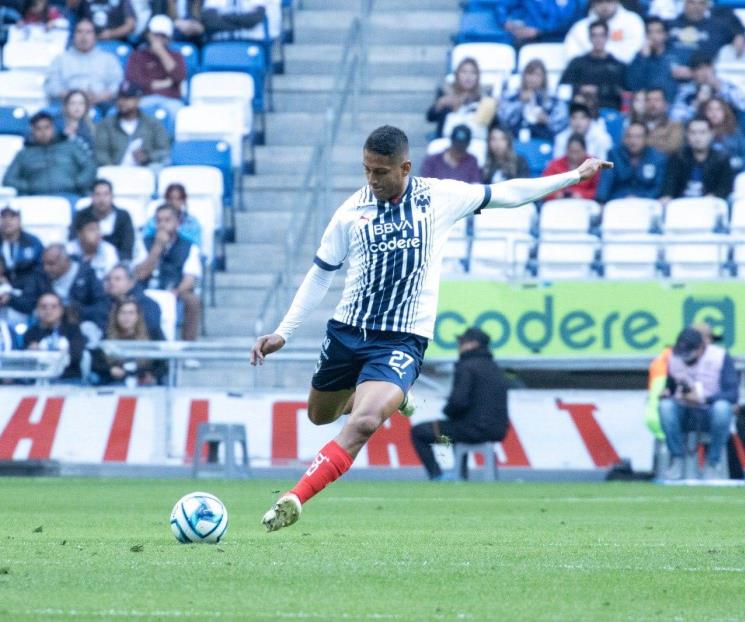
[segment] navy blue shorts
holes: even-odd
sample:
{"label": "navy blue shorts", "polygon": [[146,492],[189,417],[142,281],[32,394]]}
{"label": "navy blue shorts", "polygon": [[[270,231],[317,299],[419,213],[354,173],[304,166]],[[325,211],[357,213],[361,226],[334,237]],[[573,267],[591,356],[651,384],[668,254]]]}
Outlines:
{"label": "navy blue shorts", "polygon": [[312,381],[313,388],[320,391],[335,391],[354,388],[361,383],[367,381],[387,381],[398,385],[406,395],[418,376],[428,343],[427,338],[409,333],[361,329],[331,319],[327,325],[327,331]]}

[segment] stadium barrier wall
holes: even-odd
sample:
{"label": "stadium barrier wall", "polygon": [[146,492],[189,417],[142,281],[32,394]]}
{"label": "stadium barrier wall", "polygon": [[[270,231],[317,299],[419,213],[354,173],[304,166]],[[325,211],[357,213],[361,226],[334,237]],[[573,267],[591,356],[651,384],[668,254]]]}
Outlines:
{"label": "stadium barrier wall", "polygon": [[[192,462],[197,426],[206,421],[246,424],[250,459],[253,467],[283,467],[310,463],[319,447],[338,432],[342,422],[320,427],[312,425],[306,417],[306,393],[284,391],[240,394],[181,388],[175,395],[170,426],[166,422],[166,392],[162,388],[101,390],[56,386],[40,388],[24,387],[4,387],[0,411],[0,460],[52,460],[73,464],[183,465]],[[509,402],[512,430],[497,451],[502,467],[567,470],[606,469],[623,457],[631,460],[635,470],[651,470],[653,439],[643,422],[645,395],[644,391],[510,390]],[[380,467],[392,469],[420,464],[408,437],[412,423],[438,417],[443,405],[443,397],[417,393],[419,408],[411,421],[397,414],[376,433],[355,461],[354,468]],[[453,461],[448,449],[439,452],[444,467]]]}

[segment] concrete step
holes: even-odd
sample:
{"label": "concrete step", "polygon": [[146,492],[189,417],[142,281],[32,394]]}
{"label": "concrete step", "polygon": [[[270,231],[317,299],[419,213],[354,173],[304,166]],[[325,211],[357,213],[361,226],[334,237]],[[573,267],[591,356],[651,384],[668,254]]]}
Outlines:
{"label": "concrete step", "polygon": [[[235,306],[227,306],[209,307],[204,311],[208,326],[207,335],[210,339],[237,336],[252,336],[264,297],[253,300],[246,300]],[[321,339],[324,333],[326,322],[332,314],[333,306],[329,305],[312,312],[292,337]],[[264,327],[265,331],[273,330],[274,326]]]}
{"label": "concrete step", "polygon": [[[274,190],[284,191],[291,190],[295,190],[302,186],[303,178],[302,180],[303,172],[299,170],[296,174],[290,173],[280,173],[246,177],[244,181],[244,186],[246,193],[246,201],[250,200],[251,193],[256,189],[265,191]],[[346,190],[347,196],[365,184],[364,176],[360,174],[358,175],[332,175],[331,183],[334,190]]]}
{"label": "concrete step", "polygon": [[[372,77],[362,94],[391,93],[399,94],[404,93],[421,93],[425,92],[431,97],[435,90],[444,71],[434,76],[401,76],[393,74],[385,76],[378,76]],[[292,75],[286,74],[273,77],[273,85],[276,99],[280,98],[285,92],[319,92],[328,93],[333,87],[334,78],[330,75]]]}
{"label": "concrete step", "polygon": [[[369,77],[384,77],[391,74],[407,75],[437,74],[446,72],[447,45],[393,45],[389,46],[373,46],[368,49]],[[290,74],[303,74],[334,75],[338,69],[342,49],[340,45],[326,44],[299,44],[286,47],[286,71]]]}
{"label": "concrete step", "polygon": [[[262,187],[262,179],[266,179],[264,174],[260,176],[250,176],[256,180],[251,182],[251,186],[244,196],[245,205],[248,213],[255,211],[266,211],[279,213],[296,211],[300,205],[304,205],[304,197],[297,190],[297,184],[292,185],[294,189],[271,187]],[[338,206],[348,197],[351,191],[345,189],[331,193],[330,200],[332,206]],[[358,188],[364,184],[364,177],[360,176]],[[302,177],[304,170],[299,167],[297,175]],[[277,166],[282,167],[282,162],[274,162]],[[246,184],[249,177],[244,180]]]}
{"label": "concrete step", "polygon": [[[348,11],[350,6],[357,7],[360,3],[355,3],[351,0],[303,0],[303,10],[296,12],[296,20],[301,20],[305,10],[324,11]],[[454,0],[406,0],[405,6],[412,10],[434,10],[459,12],[459,8]],[[399,0],[374,0],[372,8],[372,13],[374,14],[386,11],[400,11],[404,4]]]}
{"label": "concrete step", "polygon": [[285,258],[283,239],[270,243],[230,244],[226,245],[226,262],[228,271],[237,271],[251,273],[272,273],[275,269],[268,269],[268,266],[281,266]]}
{"label": "concrete step", "polygon": [[[430,89],[420,91],[397,93],[387,93],[379,94],[367,93],[360,96],[357,101],[358,111],[363,112],[374,112],[381,114],[392,112],[406,111],[410,112],[417,111],[426,111],[432,102],[435,89],[434,84]],[[275,98],[275,112],[324,112],[329,104],[328,92],[306,92],[284,91],[281,97]]]}
{"label": "concrete step", "polygon": [[276,240],[283,239],[294,215],[291,211],[256,211],[236,213],[236,243],[261,243],[269,239]]}

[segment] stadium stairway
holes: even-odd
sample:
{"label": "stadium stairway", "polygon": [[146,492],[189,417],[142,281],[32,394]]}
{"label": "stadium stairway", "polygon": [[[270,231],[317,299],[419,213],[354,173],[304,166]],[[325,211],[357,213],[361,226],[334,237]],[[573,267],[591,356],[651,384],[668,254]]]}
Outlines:
{"label": "stadium stairway", "polygon": [[[295,42],[285,47],[285,74],[274,76],[274,111],[267,114],[265,145],[256,146],[256,174],[243,178],[245,212],[237,213],[236,242],[227,246],[227,272],[217,274],[216,307],[206,308],[206,339],[229,339],[233,343],[251,344],[259,308],[274,275],[284,261],[285,232],[291,220],[301,215],[296,211],[297,191],[316,143],[323,130],[324,114],[342,46],[354,13],[348,9],[358,4],[347,0],[304,0],[302,9],[295,12]],[[452,0],[375,0],[369,24],[369,84],[363,88],[359,103],[358,126],[351,127],[351,114],[345,114],[333,156],[333,190],[328,214],[364,182],[361,163],[361,147],[369,131],[382,124],[397,125],[406,131],[411,142],[414,171],[418,171],[425,152],[428,127],[424,114],[444,73],[450,37],[458,28],[459,8]],[[205,364],[199,371],[187,371],[184,380],[196,386],[247,387],[248,364]],[[310,316],[293,340],[319,344],[325,323],[339,297],[343,278],[338,277],[320,308]],[[276,380],[287,386],[307,386],[308,363]],[[298,285],[311,260],[318,240],[312,240],[304,247],[296,278]]]}

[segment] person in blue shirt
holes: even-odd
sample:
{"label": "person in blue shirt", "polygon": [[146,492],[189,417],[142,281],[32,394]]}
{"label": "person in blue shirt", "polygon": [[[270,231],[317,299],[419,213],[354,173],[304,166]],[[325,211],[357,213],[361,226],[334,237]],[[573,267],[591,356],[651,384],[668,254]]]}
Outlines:
{"label": "person in blue shirt", "polygon": [[677,61],[675,55],[668,49],[668,33],[666,24],[661,18],[652,16],[645,20],[646,39],[642,48],[630,64],[626,73],[626,85],[628,89],[635,92],[655,88],[659,88],[663,90],[668,101],[674,101],[677,92],[678,84],[675,74],[677,67]]}
{"label": "person in blue shirt", "polygon": [[628,197],[657,198],[661,197],[666,168],[666,156],[655,149],[647,145],[647,127],[639,122],[631,122],[625,130],[622,144],[612,148],[607,158],[613,163],[613,167],[602,172],[595,199],[602,203],[615,199]]}
{"label": "person in blue shirt", "polygon": [[[179,222],[178,233],[183,237],[196,246],[201,248],[202,238],[202,229],[198,220],[188,213],[187,193],[185,187],[179,183],[173,183],[168,185],[164,194],[165,203],[174,207],[177,211],[179,215]],[[144,225],[142,231],[143,238],[154,236],[156,232],[156,218],[154,214]]]}
{"label": "person in blue shirt", "polygon": [[547,2],[543,0],[512,0],[503,4],[501,11],[498,11],[498,19],[501,15],[504,27],[514,38],[517,45],[536,42],[561,42],[572,25],[584,16],[587,0],[567,0],[552,2]]}

